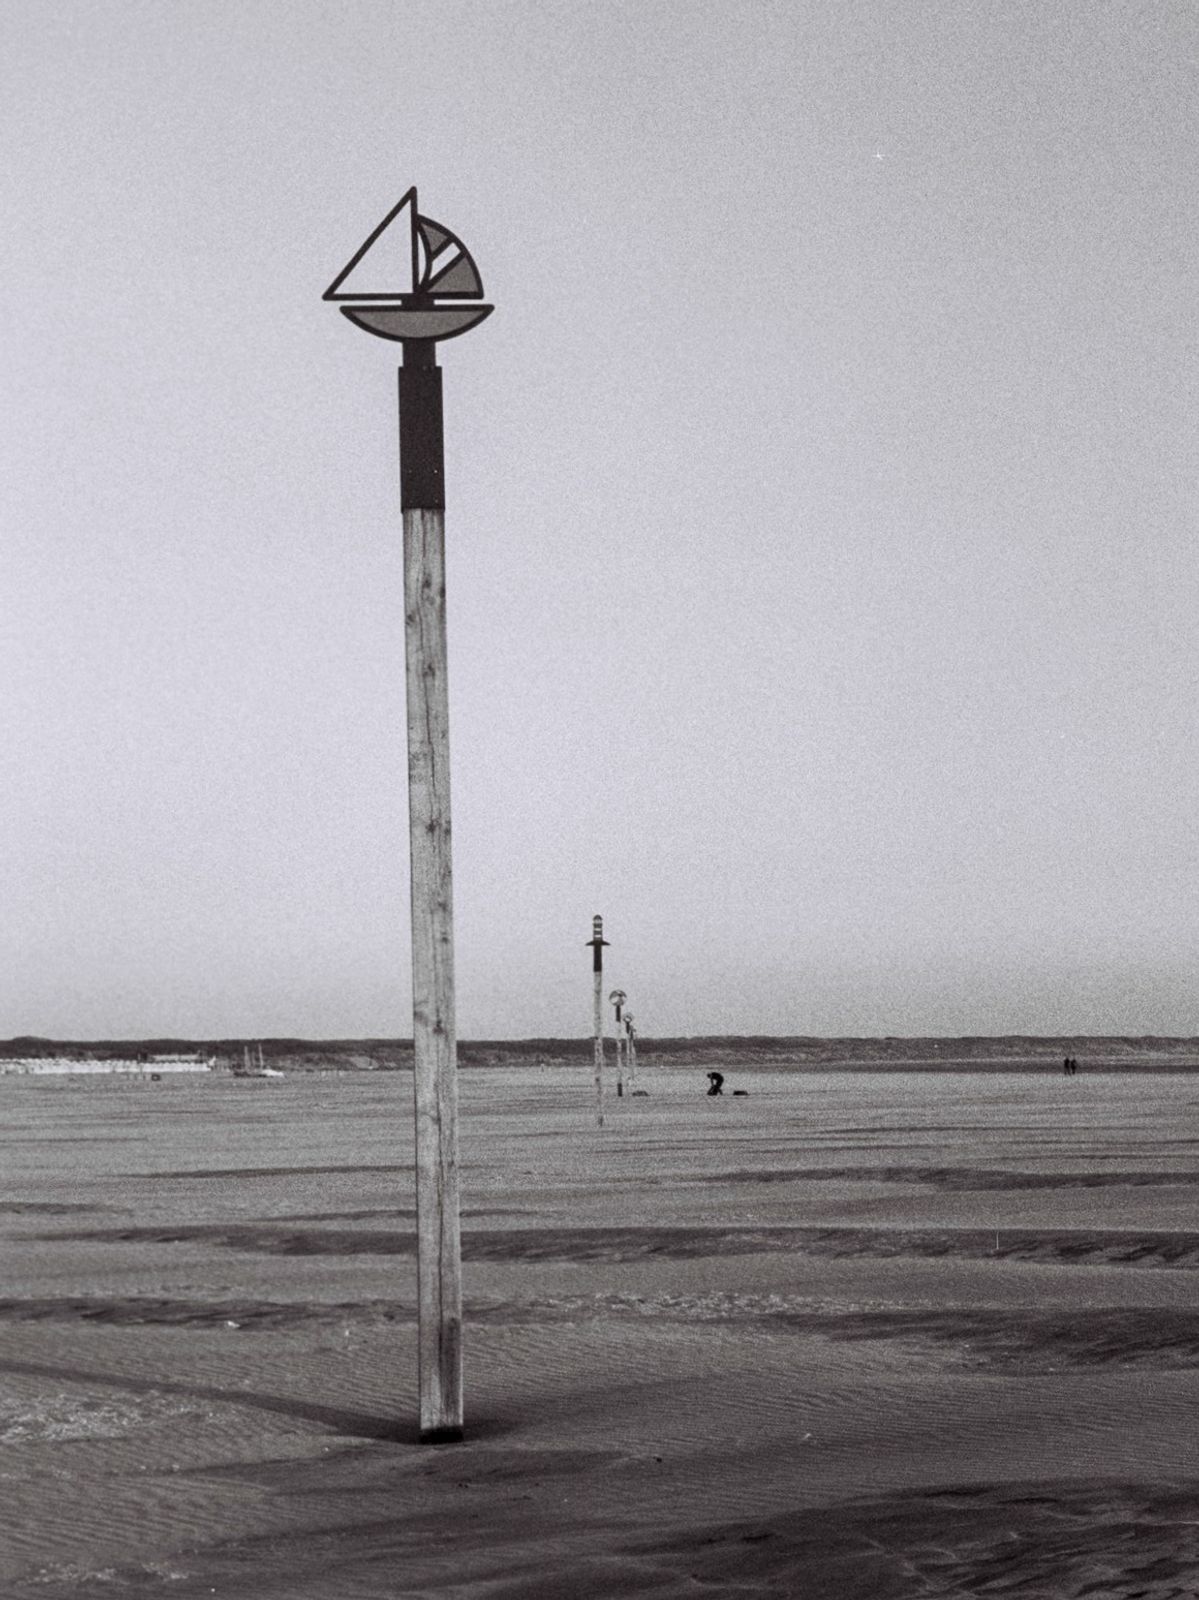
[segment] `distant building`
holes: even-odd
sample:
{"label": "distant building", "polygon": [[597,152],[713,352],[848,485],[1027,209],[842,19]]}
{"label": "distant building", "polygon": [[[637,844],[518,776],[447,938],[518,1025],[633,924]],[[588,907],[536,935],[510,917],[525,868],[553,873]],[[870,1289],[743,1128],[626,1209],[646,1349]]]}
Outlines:
{"label": "distant building", "polygon": [[32,1057],[0,1058],[0,1075],[108,1074],[146,1076],[153,1074],[199,1073],[212,1071],[216,1058],[199,1054],[165,1054],[129,1058],[125,1057],[103,1058],[57,1055]]}

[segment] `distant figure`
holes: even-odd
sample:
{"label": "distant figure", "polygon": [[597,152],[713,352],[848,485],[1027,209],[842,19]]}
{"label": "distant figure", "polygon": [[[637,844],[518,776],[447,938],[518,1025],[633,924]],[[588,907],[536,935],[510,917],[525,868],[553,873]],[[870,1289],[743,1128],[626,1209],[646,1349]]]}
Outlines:
{"label": "distant figure", "polygon": [[724,1078],[720,1072],[716,1071],[710,1071],[707,1075],[709,1079],[710,1086],[707,1092],[708,1096],[717,1096],[722,1095]]}
{"label": "distant figure", "polygon": [[1071,1073],[1071,1059],[1067,1056],[1063,1062],[1063,1071],[1064,1075],[1069,1076]]}

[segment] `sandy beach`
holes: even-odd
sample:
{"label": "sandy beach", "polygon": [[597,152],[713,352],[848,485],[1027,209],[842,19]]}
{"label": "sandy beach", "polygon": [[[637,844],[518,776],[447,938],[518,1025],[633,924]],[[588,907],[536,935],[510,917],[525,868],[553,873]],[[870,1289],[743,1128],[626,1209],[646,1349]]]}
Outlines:
{"label": "sandy beach", "polygon": [[5,1285],[0,1303],[0,1459],[5,1507],[0,1592],[14,1600],[121,1594],[330,1600],[729,1595],[795,1597],[1021,1596],[1031,1600],[1177,1600],[1199,1593],[1199,1305],[1199,1079],[1182,1074],[732,1073],[747,1097],[707,1099],[703,1071],[682,1064],[641,1074],[647,1098],[609,1099],[607,1127],[596,1130],[585,1068],[478,1069],[462,1072],[467,1443],[423,1448],[416,1435],[411,1081],[406,1074],[299,1075],[270,1080],[1,1079]]}

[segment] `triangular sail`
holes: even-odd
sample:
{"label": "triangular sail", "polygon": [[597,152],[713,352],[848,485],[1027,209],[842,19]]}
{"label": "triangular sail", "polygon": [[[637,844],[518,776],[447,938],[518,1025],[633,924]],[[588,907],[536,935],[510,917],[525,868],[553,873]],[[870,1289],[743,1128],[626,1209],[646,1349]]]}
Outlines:
{"label": "triangular sail", "polygon": [[416,290],[418,276],[416,238],[416,191],[413,187],[367,239],[326,291],[325,298],[331,300],[354,299],[392,299],[410,295]]}
{"label": "triangular sail", "polygon": [[424,237],[430,259],[437,255],[447,244],[454,242],[452,234],[440,225],[428,218],[422,216],[418,218],[418,225]]}
{"label": "triangular sail", "polygon": [[421,277],[419,288],[422,293],[459,298],[475,298],[483,295],[481,279],[469,253],[458,238],[450,230],[428,218],[420,217],[418,221],[423,240],[427,248],[428,260]]}
{"label": "triangular sail", "polygon": [[483,289],[479,275],[471,257],[462,250],[442,271],[435,274],[424,287],[429,292],[438,296],[448,295],[476,298],[482,295]]}

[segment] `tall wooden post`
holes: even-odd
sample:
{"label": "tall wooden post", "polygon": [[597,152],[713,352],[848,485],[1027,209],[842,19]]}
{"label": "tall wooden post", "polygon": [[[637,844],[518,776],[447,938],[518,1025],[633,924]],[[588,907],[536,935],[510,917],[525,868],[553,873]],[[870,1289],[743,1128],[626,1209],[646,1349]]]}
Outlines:
{"label": "tall wooden post", "polygon": [[475,262],[456,234],[419,211],[416,187],[410,187],[359,247],[324,293],[353,324],[378,337],[402,343],[403,363],[398,374],[403,529],[411,890],[415,1125],[417,1167],[420,1437],[425,1443],[462,1439],[462,1312],[457,1145],[457,1100],[445,606],[444,467],[441,374],[436,362],[436,341],[459,336],[491,314]]}
{"label": "tall wooden post", "polygon": [[596,915],[593,919],[593,936],[589,943],[593,951],[593,1055],[597,1126],[604,1127],[603,1069],[604,1055],[602,999],[603,949],[608,942],[603,939],[602,916]]}
{"label": "tall wooden post", "polygon": [[457,1103],[444,533],[444,482],[441,378],[432,341],[405,340],[399,373],[410,836],[416,1180],[418,1255],[420,1438],[425,1443],[463,1438],[462,1317],[457,1130]]}

